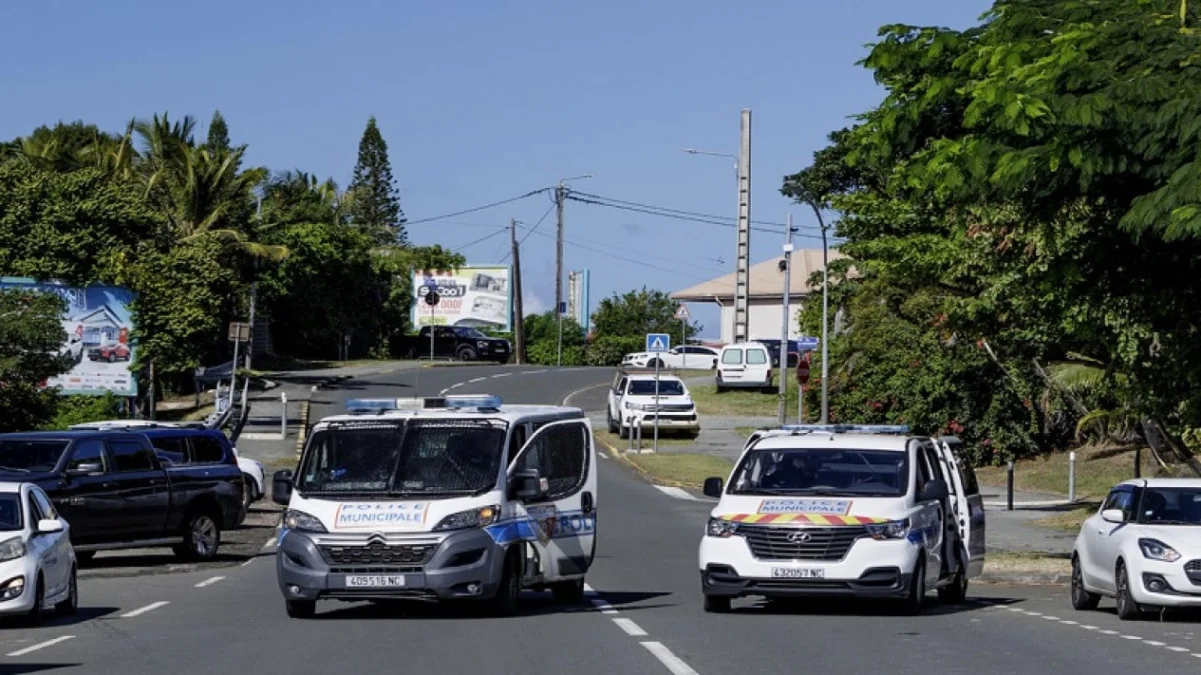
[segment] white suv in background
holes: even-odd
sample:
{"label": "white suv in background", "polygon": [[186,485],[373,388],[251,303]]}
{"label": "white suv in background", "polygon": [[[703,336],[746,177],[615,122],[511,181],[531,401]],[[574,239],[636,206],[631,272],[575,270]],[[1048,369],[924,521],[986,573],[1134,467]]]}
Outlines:
{"label": "white suv in background", "polygon": [[749,388],[772,389],[773,371],[771,355],[767,347],[760,343],[750,342],[723,346],[718,358],[716,377],[716,388],[719,393],[732,388]]}
{"label": "white suv in background", "polygon": [[632,417],[636,418],[644,433],[653,428],[658,415],[660,431],[683,431],[695,435],[699,433],[699,420],[695,405],[685,384],[676,376],[660,375],[658,383],[658,402],[655,397],[656,389],[655,377],[651,374],[630,374],[618,372],[608,393],[607,418],[608,429],[612,433],[618,433],[620,438],[627,438],[631,427],[627,420]]}

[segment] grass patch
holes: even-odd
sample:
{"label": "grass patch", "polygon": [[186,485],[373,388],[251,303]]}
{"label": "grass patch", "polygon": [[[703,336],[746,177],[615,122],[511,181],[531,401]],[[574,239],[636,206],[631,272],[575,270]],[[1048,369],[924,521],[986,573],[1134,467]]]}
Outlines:
{"label": "grass patch", "polygon": [[989,551],[985,558],[985,573],[1027,573],[1070,574],[1070,560],[1064,557],[1057,557],[1035,554]]}
{"label": "grass patch", "polygon": [[1060,512],[1050,516],[1033,521],[1036,525],[1053,529],[1071,532],[1078,532],[1085,520],[1097,512],[1095,508],[1080,508],[1068,511]]}
{"label": "grass patch", "polygon": [[[668,447],[680,448],[694,445],[696,441],[690,437],[681,435],[677,432],[670,435],[661,430],[659,440],[659,448]],[[603,427],[594,431],[602,441],[610,446],[619,450],[624,450],[631,447],[631,439],[620,439],[617,434],[610,433]],[[642,445],[643,449],[653,447],[653,430],[648,429],[643,432]]]}
{"label": "grass patch", "polygon": [[[688,387],[695,403],[699,414],[732,417],[775,417],[778,412],[778,391],[769,392],[756,390],[731,390],[718,394],[715,384],[702,384]],[[788,377],[785,408],[790,417],[795,415],[797,407],[797,398],[798,388],[793,377]]]}
{"label": "grass patch", "polygon": [[628,459],[657,483],[685,487],[701,488],[706,477],[719,476],[725,479],[733,468],[733,463],[723,457],[705,454],[684,453],[674,454],[657,453],[640,455],[635,454],[627,455]]}
{"label": "grass patch", "polygon": [[748,438],[753,433],[759,429],[756,427],[735,427],[734,432],[744,437]]}
{"label": "grass patch", "polygon": [[[1103,498],[1114,485],[1134,477],[1134,454],[1133,450],[1116,452],[1111,448],[1081,448],[1076,451],[1076,498],[1097,499]],[[1015,490],[1030,491],[1066,495],[1068,491],[1069,452],[1057,452],[1037,458],[1018,461],[1015,466]],[[992,485],[1006,485],[1007,467],[979,467],[977,474],[980,481]],[[1144,477],[1156,476],[1159,468],[1150,452],[1144,451],[1141,458],[1141,472]]]}
{"label": "grass patch", "polygon": [[269,479],[273,472],[281,470],[296,470],[298,459],[294,457],[273,457],[262,461],[262,463]]}

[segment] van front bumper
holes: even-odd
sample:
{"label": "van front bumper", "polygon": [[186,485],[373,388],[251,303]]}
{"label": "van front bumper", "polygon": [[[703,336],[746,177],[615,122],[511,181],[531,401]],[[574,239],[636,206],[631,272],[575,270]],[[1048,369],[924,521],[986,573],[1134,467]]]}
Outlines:
{"label": "van front bumper", "polygon": [[[306,533],[281,529],[276,559],[277,577],[281,592],[289,600],[337,599],[350,601],[374,599],[406,599],[432,601],[459,599],[486,599],[494,596],[500,586],[506,550],[482,530],[468,530],[451,533],[438,543],[428,544],[436,548],[424,564],[404,565],[330,565],[322,554],[320,545]],[[388,578],[394,585],[351,586],[350,579],[364,577]],[[338,546],[367,546],[365,537],[362,542]],[[397,578],[402,580],[401,584],[394,583]]]}

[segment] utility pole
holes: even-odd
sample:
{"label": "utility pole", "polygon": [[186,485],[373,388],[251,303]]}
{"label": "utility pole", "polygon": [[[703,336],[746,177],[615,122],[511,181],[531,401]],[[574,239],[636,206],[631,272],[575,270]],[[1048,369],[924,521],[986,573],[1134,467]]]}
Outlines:
{"label": "utility pole", "polygon": [[513,262],[514,318],[514,343],[516,363],[523,364],[525,343],[524,335],[521,275],[519,256],[519,248],[516,233],[517,220],[511,219],[510,225],[511,245],[511,255]]}
{"label": "utility pole", "polygon": [[783,248],[784,255],[783,260],[784,273],[782,301],[783,309],[780,357],[779,389],[778,398],[778,416],[780,425],[784,425],[786,421],[786,400],[788,365],[788,354],[790,319],[790,288],[792,241],[793,230],[791,213],[787,215],[786,242]]}
{"label": "utility pole", "polygon": [[556,246],[556,281],[554,310],[556,314],[557,332],[557,366],[562,366],[562,280],[564,229],[564,208],[565,188],[561,180],[556,188],[557,229]]}
{"label": "utility pole", "polygon": [[749,261],[750,227],[750,179],[751,111],[744,108],[741,112],[741,136],[739,157],[737,242],[736,259],[736,279],[734,309],[734,328],[733,339],[734,343],[746,342],[749,338]]}
{"label": "utility pole", "polygon": [[828,258],[827,227],[822,218],[819,209],[814,205],[814,210],[817,215],[822,235],[823,265],[822,312],[822,325],[821,348],[822,356],[821,424],[829,424],[829,405],[828,396],[829,390],[828,317]]}

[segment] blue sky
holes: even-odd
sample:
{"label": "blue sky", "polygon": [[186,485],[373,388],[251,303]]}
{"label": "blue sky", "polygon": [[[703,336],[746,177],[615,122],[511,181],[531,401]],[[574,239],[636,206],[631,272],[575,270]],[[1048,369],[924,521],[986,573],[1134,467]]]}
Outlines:
{"label": "blue sky", "polygon": [[[249,161],[279,170],[297,168],[348,183],[367,116],[375,114],[388,145],[406,217],[416,220],[506,199],[583,173],[595,176],[571,187],[605,197],[733,218],[737,206],[732,159],[684,154],[681,147],[734,154],[738,150],[740,109],[752,108],[752,218],[812,226],[814,216],[778,195],[782,176],[804,167],[831,131],[880,100],[881,90],[857,64],[880,25],[896,22],[966,27],[991,4],[983,0],[875,0],[841,3],[813,0],[552,2],[548,0],[316,2],[306,0],[193,3],[118,0],[66,2],[46,1],[0,5],[0,59],[7,64],[0,138],[22,136],[40,124],[82,119],[116,131],[132,116],[192,114],[204,122],[220,108],[236,143],[249,143]],[[592,269],[592,300],[642,286],[673,291],[733,270],[734,229],[567,202],[565,269]],[[409,229],[411,240],[457,248],[501,230],[512,216],[532,227],[552,205],[546,195]],[[526,238],[521,252],[528,310],[550,309],[554,284],[553,212]],[[471,264],[495,263],[509,250],[502,234],[463,249]],[[752,234],[753,262],[779,254],[782,235]],[[716,309],[697,304],[691,311],[709,337],[718,334]],[[816,239],[800,239],[801,246],[820,246]]]}

